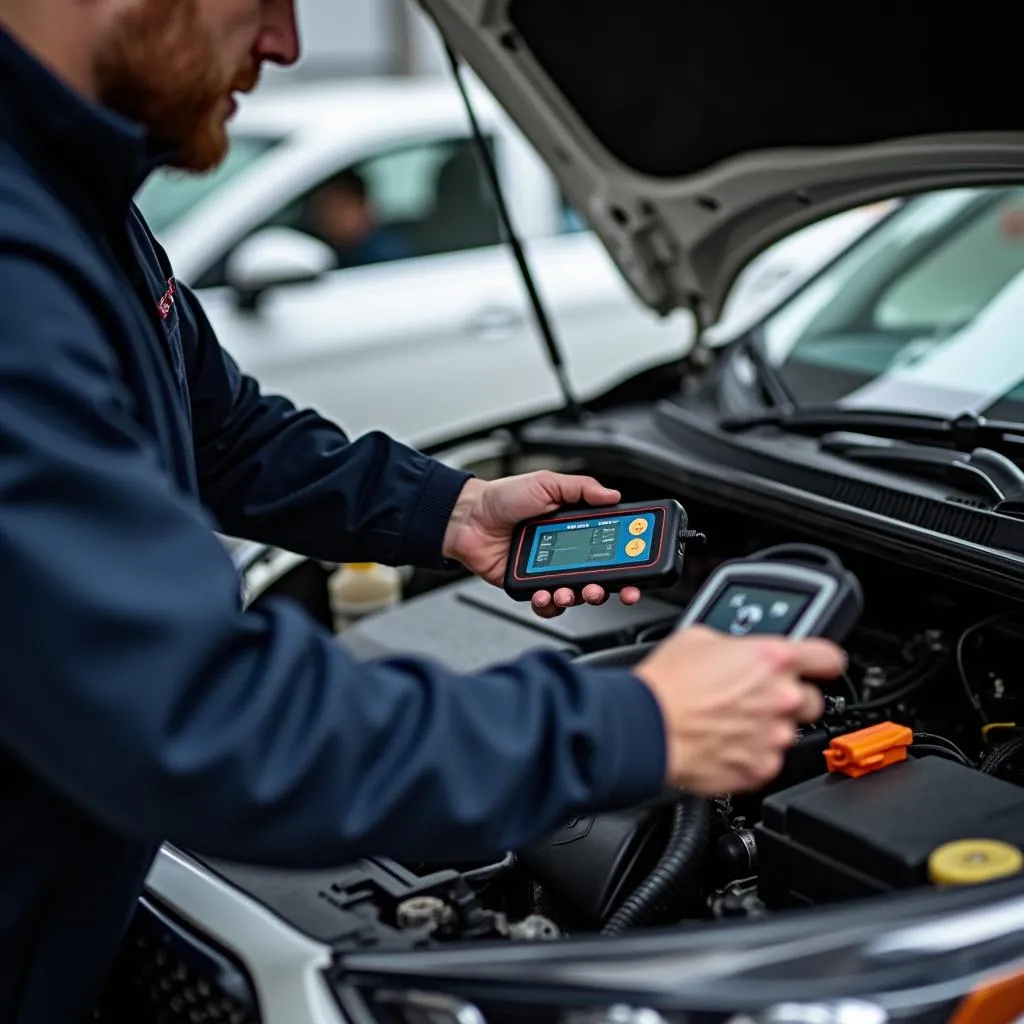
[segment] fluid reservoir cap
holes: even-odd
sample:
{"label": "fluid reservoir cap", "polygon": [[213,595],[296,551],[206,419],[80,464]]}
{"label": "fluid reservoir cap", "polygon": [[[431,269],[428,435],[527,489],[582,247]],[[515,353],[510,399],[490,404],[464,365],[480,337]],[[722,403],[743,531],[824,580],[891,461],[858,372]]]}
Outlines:
{"label": "fluid reservoir cap", "polygon": [[1001,841],[984,839],[971,839],[950,842],[935,849],[929,857],[928,866],[929,878],[935,885],[952,886],[979,884],[1019,873],[1024,867],[1024,854],[1015,846]]}

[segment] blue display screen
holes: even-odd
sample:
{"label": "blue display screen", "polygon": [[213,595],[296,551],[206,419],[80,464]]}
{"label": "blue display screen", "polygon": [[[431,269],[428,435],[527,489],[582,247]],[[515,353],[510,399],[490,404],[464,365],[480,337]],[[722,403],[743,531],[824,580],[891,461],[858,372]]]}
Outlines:
{"label": "blue display screen", "polygon": [[606,568],[650,562],[652,555],[652,546],[656,547],[656,514],[651,512],[575,520],[538,527],[534,537],[526,566],[526,574],[539,574],[593,568]]}

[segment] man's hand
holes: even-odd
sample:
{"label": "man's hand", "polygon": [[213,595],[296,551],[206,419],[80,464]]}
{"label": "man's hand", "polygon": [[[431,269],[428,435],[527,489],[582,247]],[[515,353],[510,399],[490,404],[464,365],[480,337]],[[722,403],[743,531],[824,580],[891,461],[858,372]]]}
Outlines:
{"label": "man's hand", "polygon": [[[477,575],[496,586],[503,584],[513,528],[521,521],[575,504],[610,505],[621,501],[620,492],[602,486],[593,478],[541,471],[488,482],[472,480],[467,482],[454,507],[443,543],[443,557],[460,562]],[[573,591],[561,588],[553,594],[544,590],[534,595],[531,605],[539,615],[550,618],[559,614],[575,603]],[[608,596],[601,586],[589,585],[581,591],[584,601],[590,604],[602,604]],[[624,604],[634,604],[641,598],[638,588],[630,587],[621,591],[620,598]]]}
{"label": "man's hand", "polygon": [[640,663],[634,672],[649,686],[660,706],[665,723],[668,759],[667,784],[704,796],[754,790],[769,782],[781,770],[784,754],[794,741],[797,723],[810,723],[821,716],[823,703],[819,689],[802,681],[808,678],[833,678],[844,672],[846,661],[843,651],[831,642],[813,639],[797,642],[770,636],[730,637],[703,627],[693,627],[673,634]]}

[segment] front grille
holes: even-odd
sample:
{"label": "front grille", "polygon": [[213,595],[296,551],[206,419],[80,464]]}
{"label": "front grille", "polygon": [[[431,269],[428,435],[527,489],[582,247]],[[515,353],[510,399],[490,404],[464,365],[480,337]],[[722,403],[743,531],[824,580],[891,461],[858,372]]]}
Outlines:
{"label": "front grille", "polygon": [[260,1015],[254,989],[243,967],[226,954],[215,949],[165,912],[147,901],[142,901],[125,937],[102,1004],[95,1019],[102,1024],[259,1024]]}

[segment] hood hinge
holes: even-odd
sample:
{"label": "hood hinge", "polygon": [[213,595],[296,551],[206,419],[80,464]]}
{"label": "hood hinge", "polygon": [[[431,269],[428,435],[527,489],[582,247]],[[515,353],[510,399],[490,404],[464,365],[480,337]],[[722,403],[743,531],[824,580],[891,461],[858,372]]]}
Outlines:
{"label": "hood hinge", "polygon": [[642,262],[646,276],[657,290],[657,294],[652,296],[653,303],[656,309],[663,313],[671,312],[675,305],[670,272],[678,257],[678,249],[670,236],[652,215],[648,216],[634,233],[634,245],[637,258]]}
{"label": "hood hinge", "polygon": [[[655,309],[665,315],[671,314],[676,308],[676,299],[672,270],[678,266],[679,252],[677,245],[651,213],[634,235],[635,253],[643,265],[645,275],[658,291],[652,298]],[[702,296],[695,292],[688,297],[687,305],[695,320],[695,340],[688,357],[692,366],[699,369],[710,364],[712,352],[704,343],[703,337],[705,321]]]}

